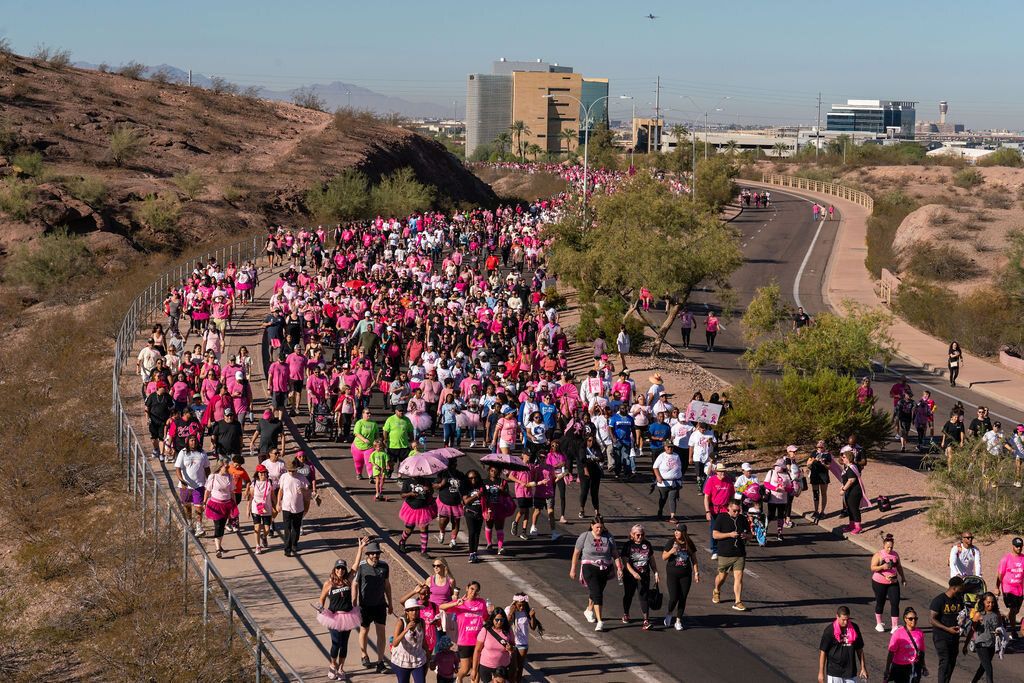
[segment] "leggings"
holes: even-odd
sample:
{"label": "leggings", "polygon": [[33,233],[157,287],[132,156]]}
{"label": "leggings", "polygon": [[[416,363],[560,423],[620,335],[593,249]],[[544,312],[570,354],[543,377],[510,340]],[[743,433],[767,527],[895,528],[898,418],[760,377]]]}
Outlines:
{"label": "leggings", "polygon": [[[955,367],[949,365],[949,375],[951,384],[955,383],[955,382],[958,377],[960,371],[959,366]],[[991,674],[989,674],[989,680],[991,680]]]}
{"label": "leggings", "polygon": [[650,569],[646,567],[640,573],[640,579],[636,579],[628,570],[624,571],[623,578],[623,613],[628,614],[633,600],[634,592],[638,594],[641,611],[646,619],[649,615],[648,597],[650,586]]}
{"label": "leggings", "polygon": [[706,337],[707,347],[709,350],[713,350],[716,336],[717,336],[717,332],[706,332]]}
{"label": "leggings", "polygon": [[993,667],[992,663],[994,654],[994,645],[984,646],[975,645],[975,650],[980,662],[977,670],[972,679],[972,683],[978,683],[984,675],[985,683],[993,683]]}
{"label": "leggings", "polygon": [[560,503],[560,515],[565,517],[566,509],[566,485],[564,479],[559,479],[555,484],[557,491],[557,496],[553,496],[553,498],[557,497]]}
{"label": "leggings", "polygon": [[580,480],[580,509],[584,508],[589,493],[592,505],[595,511],[599,509],[599,491],[601,480],[601,475],[591,477],[583,476]]}
{"label": "leggings", "polygon": [[582,567],[582,576],[587,587],[589,598],[595,605],[599,606],[603,605],[603,595],[605,587],[609,579],[612,570],[610,566],[602,571],[597,565],[591,564],[584,564]]}
{"label": "leggings", "polygon": [[861,501],[861,496],[859,488],[852,488],[844,494],[844,502],[848,511],[850,522],[858,524],[861,522],[861,511],[860,507]]}
{"label": "leggings", "polygon": [[222,538],[225,532],[225,528],[228,521],[228,517],[224,517],[214,521],[214,538]]}
{"label": "leggings", "polygon": [[886,600],[890,601],[890,617],[895,618],[899,617],[899,605],[901,597],[900,583],[884,584],[876,581],[872,581],[872,585],[875,597],[875,608],[874,612],[877,616],[882,614]]}
{"label": "leggings", "polygon": [[671,615],[674,609],[677,618],[681,619],[684,614],[686,602],[692,581],[692,567],[688,562],[686,566],[677,568],[671,563],[666,570],[669,601],[666,610],[666,615]]}
{"label": "leggings", "polygon": [[398,683],[410,683],[411,680],[415,683],[426,683],[426,665],[415,668],[405,668],[392,664],[391,667],[396,676]]}
{"label": "leggings", "polygon": [[692,328],[682,328],[682,335],[683,343],[685,347],[689,347],[690,343],[690,339]]}
{"label": "leggings", "polygon": [[480,537],[483,524],[483,520],[481,516],[477,514],[466,513],[464,518],[466,522],[469,547],[470,553],[476,553],[478,550]]}
{"label": "leggings", "polygon": [[668,487],[658,487],[659,494],[658,513],[659,517],[662,515],[666,502],[668,502],[670,514],[674,517],[676,512],[680,489]]}
{"label": "leggings", "polygon": [[343,660],[347,652],[349,639],[351,631],[341,631],[329,629],[331,640],[330,659],[335,660],[341,658]]}
{"label": "leggings", "polygon": [[357,475],[361,475],[365,471],[368,476],[372,476],[372,468],[369,457],[373,451],[372,447],[367,449],[362,449],[358,448],[353,445],[351,449],[355,471]]}

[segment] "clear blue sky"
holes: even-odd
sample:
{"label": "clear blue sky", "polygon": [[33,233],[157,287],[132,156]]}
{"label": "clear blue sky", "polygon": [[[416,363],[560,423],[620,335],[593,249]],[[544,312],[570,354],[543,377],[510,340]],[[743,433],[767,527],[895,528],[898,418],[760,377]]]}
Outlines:
{"label": "clear blue sky", "polygon": [[[817,91],[822,91],[823,107],[849,98],[918,99],[918,119],[936,119],[939,99],[950,101],[950,118],[973,127],[1024,128],[1024,99],[1019,72],[1024,3],[1002,0],[981,3],[910,0],[901,2],[820,0],[804,1],[668,2],[664,0],[567,2],[523,0],[510,3],[473,2],[349,1],[180,0],[173,2],[106,0],[3,0],[0,31],[18,52],[30,52],[39,43],[71,50],[74,60],[119,64],[133,59],[148,64],[165,63],[238,82],[284,88],[339,79],[407,99],[447,104],[465,99],[465,74],[488,71],[493,58],[542,59],[574,67],[584,75],[610,77],[612,95],[634,94],[639,112],[653,110],[655,76],[663,77],[662,103],[670,120],[693,119],[726,95],[731,97],[711,119],[725,122],[809,124],[815,120]],[[629,102],[615,101],[611,116],[629,116]],[[661,17],[653,22],[643,17],[649,11]]]}

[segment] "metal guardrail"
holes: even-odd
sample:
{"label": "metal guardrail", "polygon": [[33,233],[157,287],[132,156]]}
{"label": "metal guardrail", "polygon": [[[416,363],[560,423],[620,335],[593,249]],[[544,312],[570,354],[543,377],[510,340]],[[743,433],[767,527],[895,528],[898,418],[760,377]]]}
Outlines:
{"label": "metal guardrail", "polygon": [[257,683],[267,680],[276,682],[303,681],[300,676],[263,632],[258,622],[234,594],[228,582],[212,562],[208,553],[186,522],[173,488],[159,485],[163,472],[155,471],[125,408],[120,387],[124,368],[131,360],[141,331],[139,327],[159,318],[166,291],[212,257],[222,264],[259,258],[261,238],[255,235],[251,240],[240,241],[186,261],[164,272],[131,301],[116,336],[112,377],[112,410],[117,425],[116,444],[127,488],[142,508],[142,533],[181,534],[182,576],[186,597],[191,574],[202,584],[202,613],[204,624],[210,621],[210,602],[221,611],[228,624],[227,637],[231,643],[236,635],[244,639],[254,658]]}
{"label": "metal guardrail", "polygon": [[763,183],[785,187],[789,187],[828,194],[857,203],[871,211],[873,210],[873,199],[869,194],[842,185],[799,177],[769,173],[764,173],[761,178]]}

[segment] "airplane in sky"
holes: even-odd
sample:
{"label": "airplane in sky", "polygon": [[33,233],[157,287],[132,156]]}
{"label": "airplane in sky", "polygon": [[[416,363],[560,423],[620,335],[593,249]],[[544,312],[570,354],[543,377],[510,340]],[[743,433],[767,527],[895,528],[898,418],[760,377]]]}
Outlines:
{"label": "airplane in sky", "polygon": [[653,14],[649,14],[644,18],[648,18],[650,20],[654,20],[658,18],[660,18]]}

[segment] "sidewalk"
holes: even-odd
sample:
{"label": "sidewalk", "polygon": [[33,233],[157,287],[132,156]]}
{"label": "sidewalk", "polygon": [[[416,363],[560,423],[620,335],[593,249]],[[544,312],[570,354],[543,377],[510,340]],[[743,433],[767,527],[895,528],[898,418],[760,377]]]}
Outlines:
{"label": "sidewalk", "polygon": [[[864,264],[867,251],[866,242],[868,210],[858,204],[835,196],[787,187],[785,192],[804,196],[833,204],[840,210],[841,218],[833,251],[827,269],[824,296],[830,307],[838,312],[838,306],[844,301],[849,300],[867,307],[889,309],[883,305],[875,292],[874,282]],[[984,396],[1024,411],[1024,376],[966,352],[958,383]],[[939,340],[914,327],[899,317],[895,317],[890,333],[895,341],[898,355],[938,377],[948,378],[946,359],[949,340]],[[749,184],[773,188],[778,186],[752,181],[744,181]]]}

